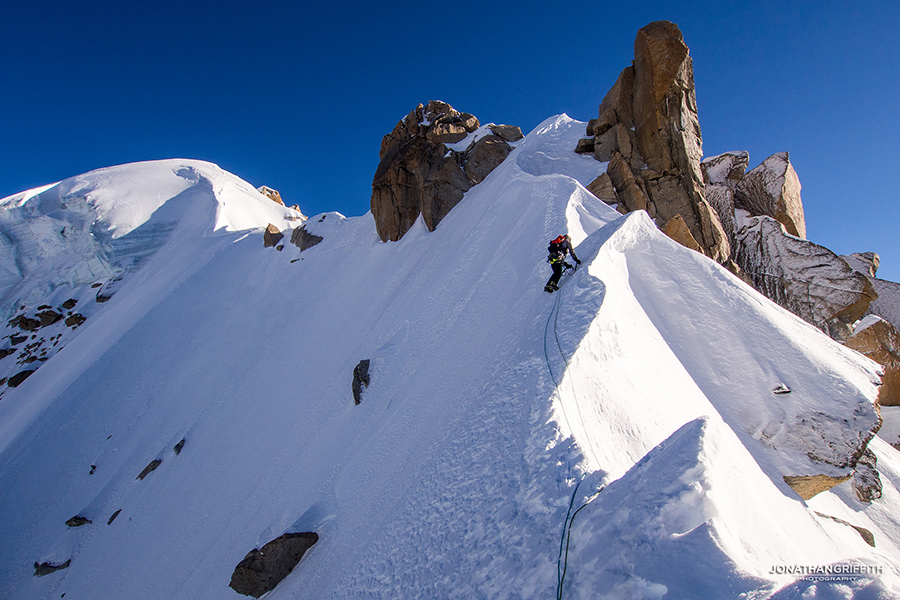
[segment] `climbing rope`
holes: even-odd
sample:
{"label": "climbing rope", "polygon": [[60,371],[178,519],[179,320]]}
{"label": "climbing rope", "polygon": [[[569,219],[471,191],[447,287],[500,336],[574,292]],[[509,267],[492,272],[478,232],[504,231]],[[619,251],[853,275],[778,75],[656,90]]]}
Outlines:
{"label": "climbing rope", "polygon": [[[563,535],[560,547],[560,554],[558,560],[558,575],[557,600],[562,600],[563,592],[563,585],[567,569],[567,564],[570,540],[571,540],[571,529],[576,515],[592,501],[603,491],[604,487],[602,487],[585,501],[570,517],[567,514],[567,524],[564,522]],[[584,477],[583,475],[573,493],[572,499],[570,500],[569,511],[571,511],[572,505],[579,486]],[[563,540],[565,540],[565,553],[563,557]],[[560,559],[562,561],[561,574],[560,571]]]}
{"label": "climbing rope", "polygon": [[[562,348],[558,332],[558,322],[559,310],[562,294],[561,288],[557,293],[553,308],[552,308],[545,327],[544,338],[544,352],[546,361],[560,401],[561,411],[570,431],[574,432],[565,410],[561,395],[560,384],[556,379],[551,365],[547,348],[547,334],[549,331],[550,321],[553,320],[553,332],[558,351],[566,366],[567,371],[569,367],[568,360]],[[572,393],[578,415],[583,431],[587,434],[585,423],[576,395],[574,382],[572,382]],[[592,442],[588,435],[588,449],[593,457],[596,465],[600,464]]]}
{"label": "climbing rope", "polygon": [[[586,474],[582,474],[572,493],[562,531],[557,564],[557,600],[562,600],[564,579],[566,575],[572,524],[576,515],[599,495],[603,491],[602,487],[585,501],[573,514],[572,510],[579,488]],[[557,348],[565,363],[568,371],[569,364],[561,345],[558,333],[558,320],[560,303],[562,294],[559,290],[546,324],[544,334],[544,349],[545,359],[559,399],[562,414],[570,431],[574,431],[568,418],[561,396],[560,386],[553,372],[549,357],[547,340],[551,319],[553,323],[553,329]],[[579,404],[575,395],[574,381],[572,392],[582,429],[587,432]],[[588,436],[589,449],[596,463],[599,464],[591,441]]]}

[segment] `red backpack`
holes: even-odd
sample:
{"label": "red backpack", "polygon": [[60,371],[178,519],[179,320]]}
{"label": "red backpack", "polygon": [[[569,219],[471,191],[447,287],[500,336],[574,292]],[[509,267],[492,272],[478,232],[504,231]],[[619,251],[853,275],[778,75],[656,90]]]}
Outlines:
{"label": "red backpack", "polygon": [[548,248],[548,252],[552,255],[559,253],[562,253],[562,246],[566,239],[564,235],[560,235],[555,239],[551,241]]}

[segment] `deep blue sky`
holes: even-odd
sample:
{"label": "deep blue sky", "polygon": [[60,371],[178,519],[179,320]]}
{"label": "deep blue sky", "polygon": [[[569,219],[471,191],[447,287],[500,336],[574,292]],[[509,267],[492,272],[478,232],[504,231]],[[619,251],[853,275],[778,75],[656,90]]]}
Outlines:
{"label": "deep blue sky", "polygon": [[596,116],[597,106],[623,67],[632,60],[635,31],[652,20],[667,19],[680,25],[693,58],[705,155],[749,149],[752,167],[774,152],[787,150],[801,179],[809,238],[839,253],[873,250],[882,255],[881,277],[900,281],[897,192],[900,80],[900,2],[644,2],[639,4],[603,2],[384,3],[284,2],[32,2],[7,2],[0,10],[0,197],[97,168],[134,161],[177,157],[209,160],[253,183],[278,188],[288,204],[298,203],[307,215],[333,209],[352,217],[367,211],[381,137],[417,103],[439,98],[488,122],[516,124],[527,132],[549,116],[564,112],[582,121]]}

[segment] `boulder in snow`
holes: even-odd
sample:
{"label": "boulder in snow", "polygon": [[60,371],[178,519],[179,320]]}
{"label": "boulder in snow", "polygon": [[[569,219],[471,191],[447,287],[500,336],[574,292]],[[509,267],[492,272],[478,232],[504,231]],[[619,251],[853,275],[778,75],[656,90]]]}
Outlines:
{"label": "boulder in snow", "polygon": [[143,469],[136,479],[139,480],[143,480],[145,477],[158,468],[162,461],[159,459],[154,459]]}
{"label": "boulder in snow", "polygon": [[275,247],[278,243],[284,236],[276,225],[269,223],[264,232],[264,247]]}
{"label": "boulder in snow", "polygon": [[66,525],[71,528],[78,527],[92,523],[92,521],[86,518],[79,515],[77,515],[66,521]]}
{"label": "boulder in snow", "polygon": [[62,319],[62,315],[52,310],[44,310],[44,311],[37,313],[36,316],[41,322],[41,326],[45,327],[53,324],[57,322]]}
{"label": "boulder in snow", "polygon": [[41,320],[29,318],[24,315],[20,315],[12,320],[9,324],[16,326],[25,331],[35,331],[41,327]]}
{"label": "boulder in snow", "polygon": [[306,230],[306,225],[293,229],[290,242],[296,246],[302,251],[316,245],[325,239],[321,236],[319,236],[311,233]]}
{"label": "boulder in snow", "polygon": [[352,385],[352,390],[355,402],[358,405],[361,401],[361,395],[363,386],[367,388],[370,382],[369,370],[370,362],[369,358],[360,361],[354,369]]}
{"label": "boulder in snow", "polygon": [[55,564],[47,562],[40,563],[36,562],[34,564],[34,576],[41,577],[48,575],[57,571],[65,569],[69,567],[71,563],[71,559],[67,559],[64,563],[59,564]]}
{"label": "boulder in snow", "polygon": [[285,534],[257,549],[251,550],[236,567],[232,575],[229,587],[241,594],[258,598],[276,587],[293,569],[299,562],[306,551],[318,541],[318,535],[313,532]]}
{"label": "boulder in snow", "polygon": [[35,369],[27,369],[29,370],[24,370],[17,373],[8,379],[7,384],[9,387],[14,388],[19,385],[35,372]]}
{"label": "boulder in snow", "polygon": [[86,321],[86,317],[79,313],[75,313],[65,318],[65,325],[71,328],[77,327]]}

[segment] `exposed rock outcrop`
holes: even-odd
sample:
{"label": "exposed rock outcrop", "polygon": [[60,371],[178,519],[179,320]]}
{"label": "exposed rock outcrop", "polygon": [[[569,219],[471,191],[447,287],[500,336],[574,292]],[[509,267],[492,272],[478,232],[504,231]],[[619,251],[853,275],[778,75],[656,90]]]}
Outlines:
{"label": "exposed rock outcrop", "polygon": [[806,233],[804,213],[801,198],[801,186],[797,175],[790,162],[788,152],[779,152],[769,157],[758,166],[746,173],[736,187],[734,197],[735,207],[747,211],[754,216],[763,215],[773,217],[784,225],[787,233],[805,239]]}
{"label": "exposed rock outcrop", "polygon": [[[635,43],[635,59],[633,65],[624,69],[600,106],[598,118],[590,123],[587,134],[593,136],[593,157],[602,162],[609,162],[607,170],[624,212],[646,210],[663,231],[676,233],[678,240],[726,265],[730,258],[729,241],[718,214],[706,200],[700,161],[702,154],[702,139],[698,119],[691,57],[678,27],[667,21],[656,21],[639,30]],[[583,139],[579,144],[579,151],[586,152],[591,143]]]}
{"label": "exposed rock outcrop", "polygon": [[73,517],[66,521],[66,525],[71,528],[78,527],[92,523],[92,521],[84,517],[78,515]]}
{"label": "exposed rock outcrop", "polygon": [[44,310],[44,311],[37,313],[36,316],[39,320],[42,327],[46,327],[55,323],[62,319],[62,315],[52,310]]}
{"label": "exposed rock outcrop", "polygon": [[278,204],[283,206],[285,205],[279,192],[265,185],[263,185],[256,189],[258,191],[270,199]]}
{"label": "exposed rock outcrop", "polygon": [[290,240],[291,243],[296,246],[302,251],[316,245],[325,239],[321,236],[318,236],[307,231],[305,225],[293,230]]}
{"label": "exposed rock outcrop", "polygon": [[67,327],[74,328],[82,324],[86,321],[86,317],[85,317],[79,313],[75,313],[68,316],[65,320],[65,324]]}
{"label": "exposed rock outcrop", "polygon": [[269,223],[264,232],[264,247],[275,247],[278,243],[284,236],[276,225]]}
{"label": "exposed rock outcrop", "polygon": [[850,475],[839,477],[833,477],[825,475],[813,475],[811,476],[784,476],[783,479],[802,499],[808,500],[816,495],[850,479]]}
{"label": "exposed rock outcrop", "polygon": [[866,276],[870,281],[878,295],[876,299],[872,301],[869,307],[869,313],[876,315],[888,321],[900,330],[900,284],[875,277],[880,263],[880,256],[873,252],[863,252],[841,257],[853,268]]}
{"label": "exposed rock outcrop", "polygon": [[735,235],[735,261],[750,279],[755,288],[777,303],[819,328],[838,341],[844,341],[850,336],[852,324],[863,316],[877,295],[869,280],[828,249],[803,239],[787,234],[782,223],[767,215],[738,220],[740,228]]}
{"label": "exposed rock outcrop", "polygon": [[861,320],[856,326],[853,333],[845,343],[849,347],[876,361],[884,367],[884,373],[882,377],[882,386],[879,392],[878,402],[884,406],[900,406],[900,332],[890,323],[874,315],[870,315]]}
{"label": "exposed rock outcrop", "polygon": [[869,530],[852,524],[842,519],[818,512],[814,513],[820,517],[829,519],[843,525],[850,527],[859,533],[865,542],[872,547],[875,547],[875,539],[873,534]]}
{"label": "exposed rock outcrop", "polygon": [[266,544],[262,548],[250,551],[234,570],[229,586],[237,592],[241,594],[258,598],[274,588],[293,570],[307,550],[318,541],[318,535],[312,531],[302,533],[288,533]]}
{"label": "exposed rock outcrop", "polygon": [[738,151],[723,154],[705,159],[701,163],[701,168],[704,178],[706,199],[716,212],[733,251],[735,240],[735,191],[749,165],[749,153],[745,151]]}
{"label": "exposed rock outcrop", "polygon": [[355,404],[360,405],[362,390],[363,386],[367,388],[370,383],[369,369],[370,363],[370,359],[362,359],[354,369],[353,373],[352,390]]}
{"label": "exposed rock outcrop", "polygon": [[522,137],[519,128],[505,125],[490,125],[491,134],[478,139],[461,151],[450,148],[446,145],[459,143],[479,128],[479,120],[470,114],[458,112],[445,102],[431,101],[426,105],[420,104],[395,126],[393,131],[382,139],[380,162],[373,179],[371,206],[378,233],[383,241],[398,241],[421,214],[428,229],[433,231],[444,216],[460,201],[467,190],[484,179],[512,150],[508,143]]}
{"label": "exposed rock outcrop", "polygon": [[162,461],[159,459],[155,459],[149,463],[136,478],[138,480],[143,480],[145,477],[158,468]]}
{"label": "exposed rock outcrop", "polygon": [[57,571],[65,569],[69,567],[71,563],[71,559],[67,559],[64,563],[58,564],[54,564],[47,562],[42,563],[34,562],[34,576],[41,577],[48,575]]}
{"label": "exposed rock outcrop", "polygon": [[501,137],[494,135],[489,135],[479,139],[465,152],[464,171],[469,180],[473,185],[479,183],[504,160],[511,150],[509,144]]}
{"label": "exposed rock outcrop", "polygon": [[30,369],[21,371],[8,379],[7,384],[9,387],[14,388],[21,384],[23,382],[31,375],[35,372],[35,369]]}
{"label": "exposed rock outcrop", "polygon": [[520,127],[516,126],[500,124],[501,125],[491,124],[490,123],[489,128],[492,134],[509,142],[514,142],[522,139],[524,135]]}
{"label": "exposed rock outcrop", "polygon": [[586,186],[587,190],[606,203],[615,206],[619,204],[619,197],[608,173],[603,173]]}
{"label": "exposed rock outcrop", "polygon": [[859,458],[853,477],[852,486],[857,497],[860,501],[868,503],[881,498],[883,486],[877,468],[877,458],[871,450],[867,449],[865,453]]}

